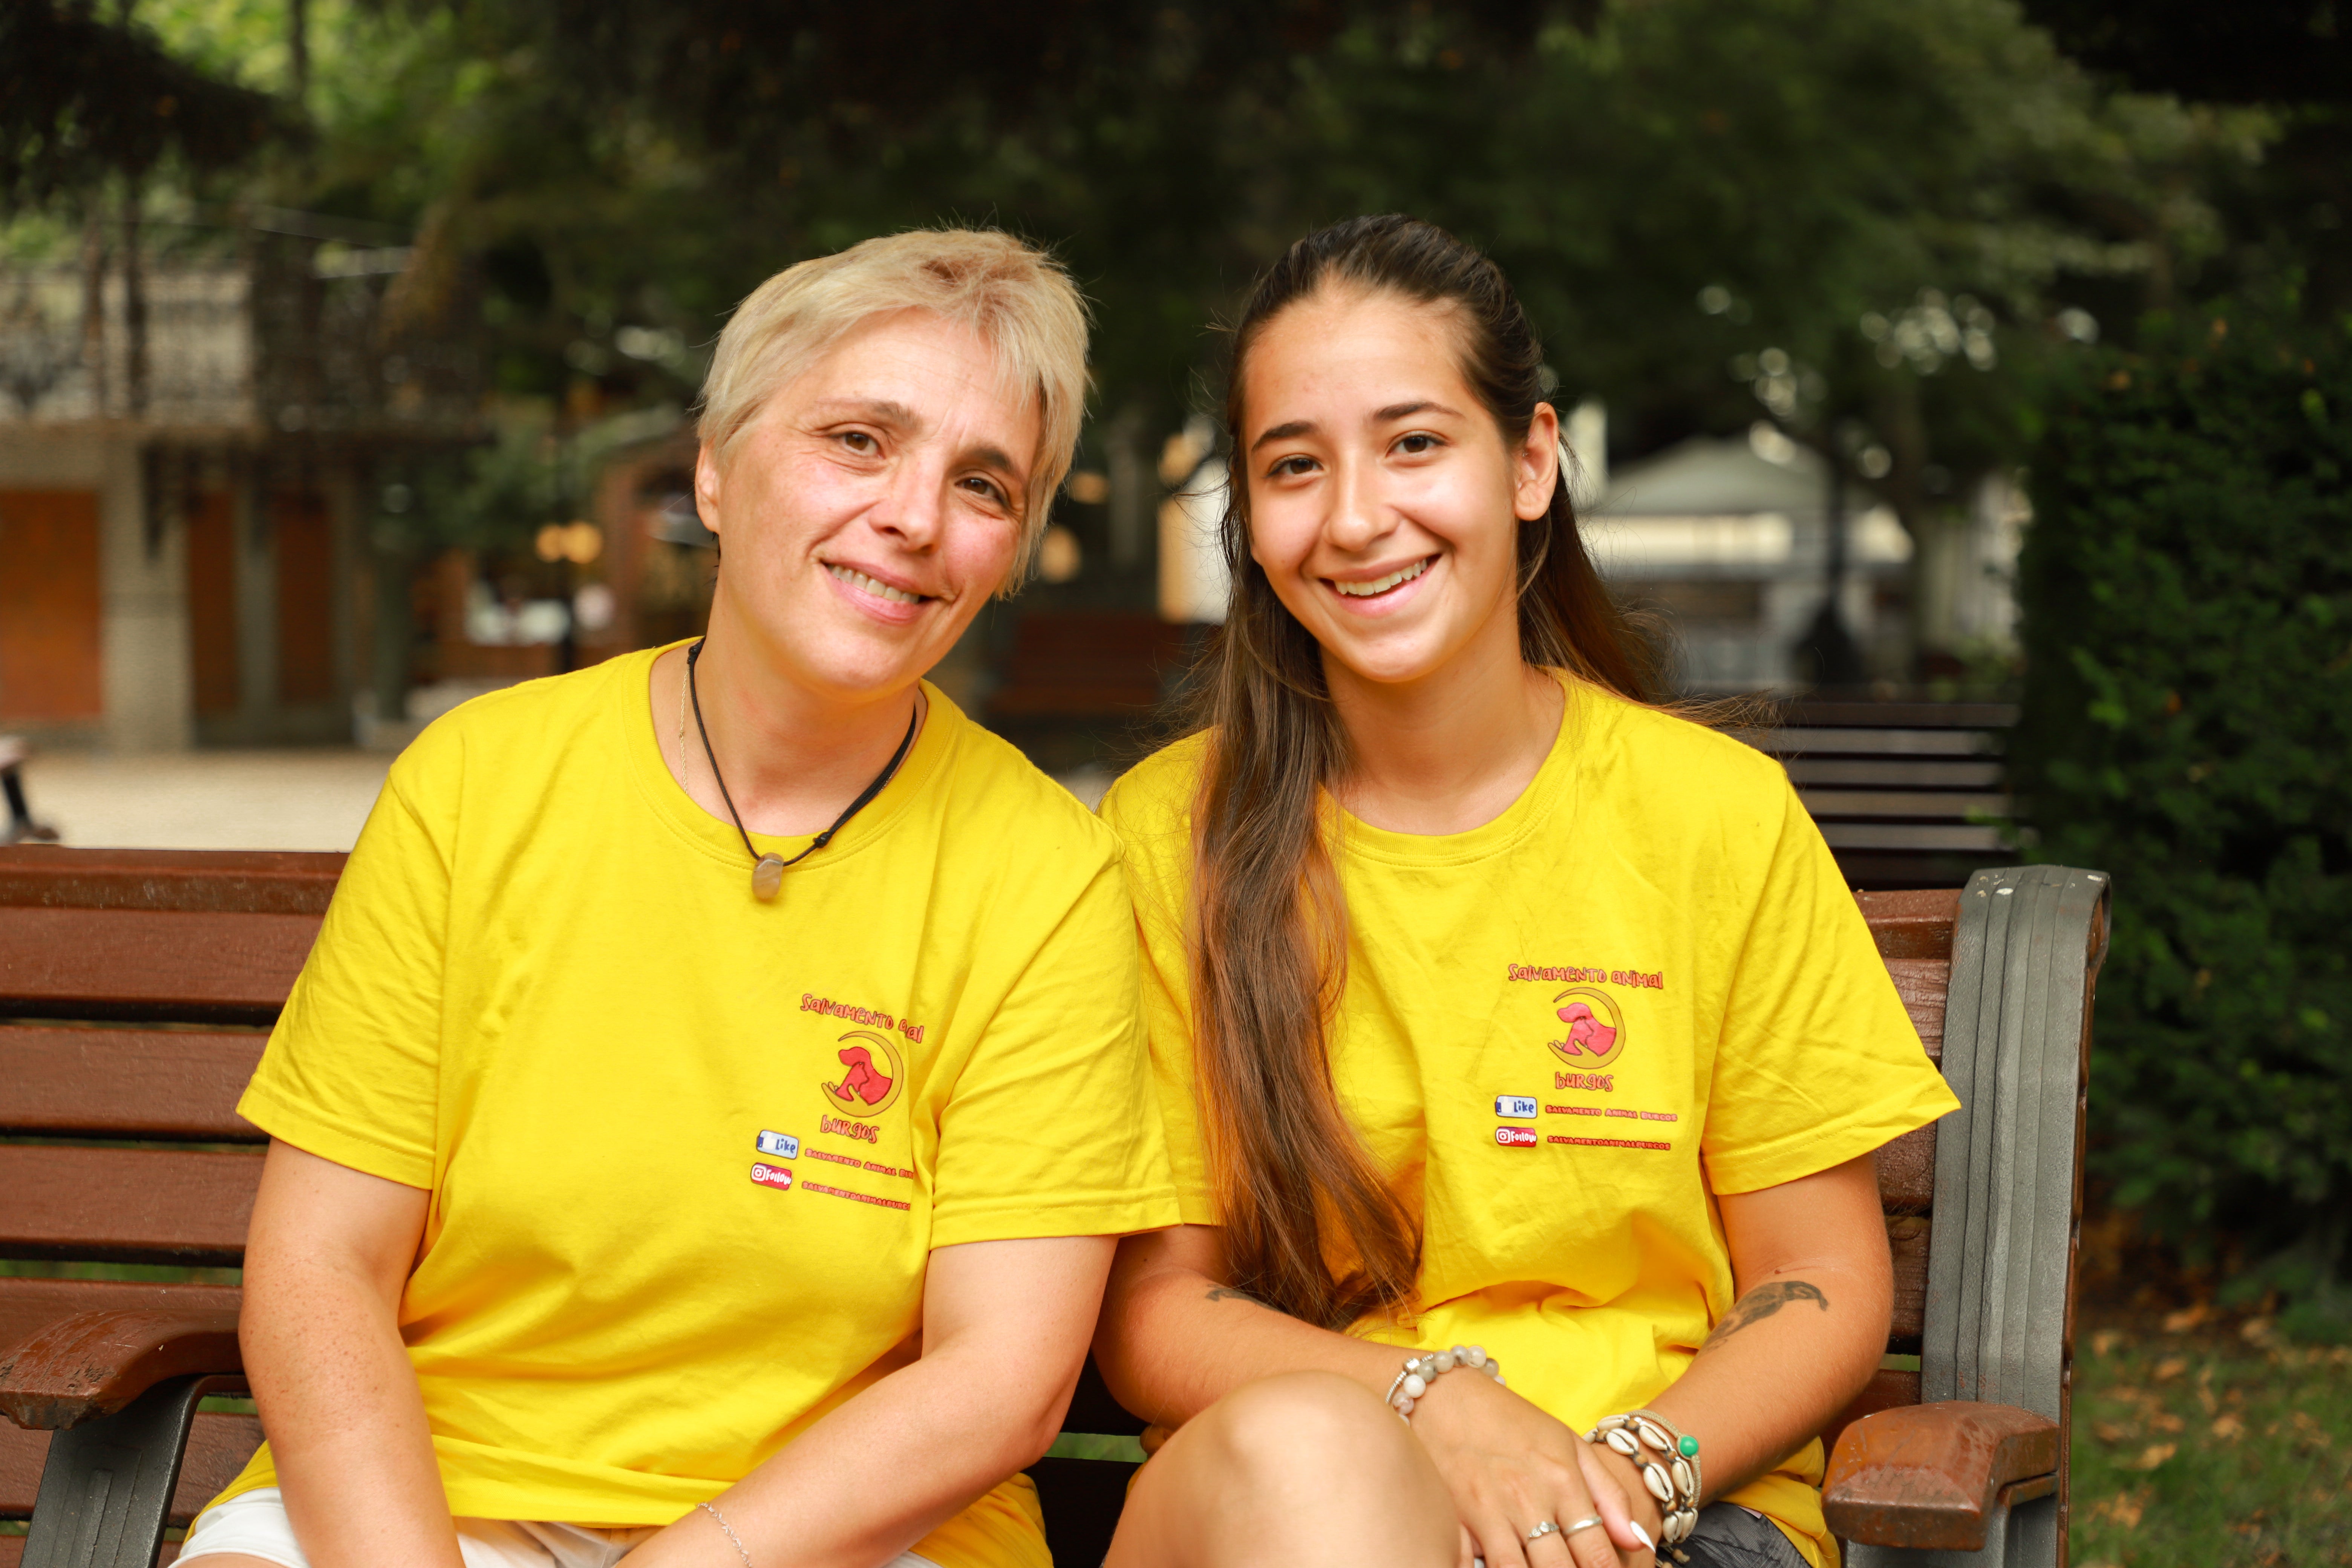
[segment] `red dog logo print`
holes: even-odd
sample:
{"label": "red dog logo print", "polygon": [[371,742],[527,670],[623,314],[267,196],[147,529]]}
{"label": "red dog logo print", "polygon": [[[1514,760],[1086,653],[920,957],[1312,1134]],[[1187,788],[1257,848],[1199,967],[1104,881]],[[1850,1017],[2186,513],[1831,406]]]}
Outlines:
{"label": "red dog logo print", "polygon": [[852,1030],[839,1037],[844,1047],[835,1055],[845,1069],[838,1083],[819,1083],[820,1089],[835,1109],[854,1116],[876,1116],[887,1110],[900,1095],[905,1070],[902,1058],[887,1037],[877,1031]]}
{"label": "red dog logo print", "polygon": [[1616,1002],[1603,992],[1591,987],[1570,987],[1553,998],[1557,1019],[1566,1026],[1564,1037],[1547,1041],[1549,1047],[1557,1057],[1581,1068],[1597,1068],[1612,1063],[1622,1052],[1625,1043],[1623,1018]]}

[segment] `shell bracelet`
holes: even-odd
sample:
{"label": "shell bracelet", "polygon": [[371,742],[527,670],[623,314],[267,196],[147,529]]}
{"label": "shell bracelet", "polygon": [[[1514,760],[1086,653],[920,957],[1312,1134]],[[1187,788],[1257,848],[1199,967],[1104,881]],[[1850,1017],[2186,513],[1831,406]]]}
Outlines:
{"label": "shell bracelet", "polygon": [[1639,1410],[1603,1417],[1584,1437],[1590,1443],[1601,1443],[1636,1465],[1645,1487],[1662,1509],[1661,1546],[1679,1563],[1689,1560],[1678,1547],[1695,1531],[1702,1484],[1698,1439],[1677,1432],[1654,1411]]}

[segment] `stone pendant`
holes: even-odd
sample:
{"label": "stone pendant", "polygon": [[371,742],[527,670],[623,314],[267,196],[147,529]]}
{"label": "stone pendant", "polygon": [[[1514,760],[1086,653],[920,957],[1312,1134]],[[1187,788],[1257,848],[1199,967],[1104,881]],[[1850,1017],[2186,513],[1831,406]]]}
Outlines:
{"label": "stone pendant", "polygon": [[777,896],[782,887],[785,867],[782,858],[774,853],[761,855],[754,867],[752,876],[752,889],[756,898],[762,902],[772,901]]}

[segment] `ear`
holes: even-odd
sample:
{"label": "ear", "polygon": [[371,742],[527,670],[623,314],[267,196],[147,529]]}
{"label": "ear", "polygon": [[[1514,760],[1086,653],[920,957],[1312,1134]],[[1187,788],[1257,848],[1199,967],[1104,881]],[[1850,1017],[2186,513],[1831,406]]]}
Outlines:
{"label": "ear", "polygon": [[694,488],[698,512],[704,527],[716,536],[719,531],[720,503],[723,472],[712,443],[706,441],[700,445],[696,466]]}
{"label": "ear", "polygon": [[1559,428],[1557,412],[1549,402],[1538,402],[1525,437],[1514,457],[1515,479],[1514,515],[1521,521],[1532,521],[1547,513],[1559,477]]}

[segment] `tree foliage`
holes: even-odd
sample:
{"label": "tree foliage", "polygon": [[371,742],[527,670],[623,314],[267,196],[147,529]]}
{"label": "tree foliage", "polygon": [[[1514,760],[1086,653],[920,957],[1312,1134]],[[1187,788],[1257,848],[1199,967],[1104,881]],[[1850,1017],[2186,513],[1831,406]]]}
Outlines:
{"label": "tree foliage", "polygon": [[34,205],[118,174],[142,175],[171,158],[193,173],[218,172],[245,161],[275,138],[293,134],[299,123],[278,99],[213,77],[167,52],[151,32],[100,21],[88,5],[75,5],[58,0],[12,0],[0,10],[0,204]]}
{"label": "tree foliage", "polygon": [[2113,872],[2116,902],[2113,946],[2102,984],[2091,1095],[2094,1170],[2175,1237],[2231,1237],[2288,1283],[2301,1278],[2312,1322],[2327,1315],[2326,1283],[2344,1268],[2352,1188],[2352,321],[2313,330],[2283,308],[2215,307],[2152,321],[2137,353],[2108,353],[2055,399],[2032,473],[2036,514],[2021,568],[2028,673],[2023,719],[2011,752],[2025,810],[2042,828],[2041,857]]}

